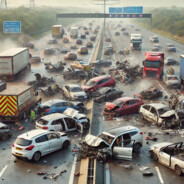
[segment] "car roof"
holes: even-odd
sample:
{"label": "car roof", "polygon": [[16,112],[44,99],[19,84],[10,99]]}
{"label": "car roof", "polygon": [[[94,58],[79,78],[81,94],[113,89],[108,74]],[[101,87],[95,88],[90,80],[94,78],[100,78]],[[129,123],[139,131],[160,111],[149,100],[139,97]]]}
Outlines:
{"label": "car roof", "polygon": [[118,127],[104,131],[103,133],[105,133],[106,135],[106,133],[111,135],[115,137],[116,136],[124,132],[129,131],[135,130],[138,129],[137,127],[133,126],[125,126],[121,127]]}
{"label": "car roof", "polygon": [[77,84],[68,84],[64,86],[69,86],[70,88],[77,87],[81,87]]}
{"label": "car roof", "polygon": [[146,104],[153,107],[158,110],[159,109],[161,109],[167,107],[165,104],[159,103],[152,103],[150,104]]}
{"label": "car roof", "polygon": [[62,118],[69,117],[65,115],[60,113],[52,113],[54,114],[50,114],[42,117],[39,119],[43,119],[47,121],[51,120],[55,120],[59,118]]}
{"label": "car roof", "polygon": [[126,101],[135,99],[136,98],[128,97],[121,97],[123,98],[119,98],[113,101],[119,100],[123,102],[127,102]]}
{"label": "car roof", "polygon": [[105,78],[110,78],[112,76],[108,75],[100,75],[102,76],[95,77],[89,80],[93,81],[97,81]]}
{"label": "car roof", "polygon": [[39,129],[36,129],[29,131],[22,134],[17,137],[20,138],[31,139],[39,135],[44,134],[49,132],[50,131]]}
{"label": "car roof", "polygon": [[66,102],[66,100],[58,99],[52,99],[54,100],[50,100],[42,103],[43,104],[49,103],[54,104],[60,102]]}

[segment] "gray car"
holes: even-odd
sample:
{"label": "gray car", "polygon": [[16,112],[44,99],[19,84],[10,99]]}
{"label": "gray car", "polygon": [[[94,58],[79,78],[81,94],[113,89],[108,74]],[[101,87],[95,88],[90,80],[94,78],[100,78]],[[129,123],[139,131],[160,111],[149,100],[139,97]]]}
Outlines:
{"label": "gray car", "polygon": [[181,80],[179,76],[175,75],[167,75],[165,76],[163,81],[166,86],[172,88],[180,88],[181,86]]}

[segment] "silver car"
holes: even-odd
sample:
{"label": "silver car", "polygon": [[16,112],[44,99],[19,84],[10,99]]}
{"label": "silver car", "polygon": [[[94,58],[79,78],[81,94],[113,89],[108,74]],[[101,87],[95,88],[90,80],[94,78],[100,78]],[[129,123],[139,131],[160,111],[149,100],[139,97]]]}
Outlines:
{"label": "silver car", "polygon": [[112,156],[119,159],[130,160],[132,160],[132,151],[139,152],[143,144],[143,134],[139,128],[132,126],[125,126],[123,127],[119,127],[108,130],[103,132],[99,135],[98,136],[88,135],[85,137],[85,141],[88,146],[96,148],[96,149],[101,148],[106,149],[107,152]]}
{"label": "silver car", "polygon": [[179,76],[175,75],[167,75],[165,76],[163,81],[166,86],[172,88],[180,88],[181,86],[181,80]]}

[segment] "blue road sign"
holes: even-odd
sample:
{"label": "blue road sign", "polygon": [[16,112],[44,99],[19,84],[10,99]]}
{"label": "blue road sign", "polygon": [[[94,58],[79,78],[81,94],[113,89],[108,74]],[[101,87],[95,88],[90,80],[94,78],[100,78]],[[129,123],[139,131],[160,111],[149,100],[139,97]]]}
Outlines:
{"label": "blue road sign", "polygon": [[109,13],[111,14],[116,13],[117,14],[118,13],[122,13],[122,7],[109,7]]}
{"label": "blue road sign", "polygon": [[3,32],[6,33],[21,33],[21,21],[4,21],[3,24]]}
{"label": "blue road sign", "polygon": [[123,7],[123,13],[143,13],[143,7]]}

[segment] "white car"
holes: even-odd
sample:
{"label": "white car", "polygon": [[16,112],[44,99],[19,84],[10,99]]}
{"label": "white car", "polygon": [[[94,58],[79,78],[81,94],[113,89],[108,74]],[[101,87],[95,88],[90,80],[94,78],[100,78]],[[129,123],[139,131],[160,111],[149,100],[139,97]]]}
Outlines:
{"label": "white car", "polygon": [[90,125],[90,121],[85,114],[79,113],[80,112],[72,108],[68,108],[62,113],[64,114],[71,117],[77,121],[78,123],[82,124],[84,129],[89,129]]}
{"label": "white car", "polygon": [[165,77],[164,75],[163,83],[169,88],[180,88],[181,86],[181,80],[179,76],[175,75],[166,75]]}
{"label": "white car", "polygon": [[175,171],[176,174],[180,176],[183,172],[184,175],[184,142],[173,143],[163,142],[161,143],[155,144],[150,147],[150,154],[152,158],[156,161],[157,161]]}
{"label": "white car", "polygon": [[150,122],[158,124],[159,126],[168,127],[175,123],[176,117],[175,111],[174,110],[170,110],[165,104],[157,103],[151,103],[153,104],[148,104],[142,105],[139,112],[142,119],[145,119]]}
{"label": "white car", "polygon": [[78,130],[79,132],[83,133],[83,124],[78,123],[76,120],[66,115],[59,113],[53,113],[55,114],[50,114],[42,117],[38,120],[36,122],[35,127],[38,129],[43,129],[53,131],[65,132],[69,132]]}
{"label": "white car", "polygon": [[62,93],[63,91],[64,96],[72,100],[87,100],[87,95],[86,93],[79,85],[75,84],[67,84],[69,85],[65,85],[62,89]]}
{"label": "white car", "polygon": [[140,150],[143,144],[143,134],[140,130],[139,128],[132,126],[126,126],[122,127],[119,127],[108,130],[101,133],[100,135],[96,136],[88,134],[85,138],[85,142],[88,146],[93,147],[97,149],[100,148],[100,149],[104,149],[104,153],[106,151],[112,156],[119,159],[132,160],[132,152],[134,149],[134,152],[140,152]]}
{"label": "white car", "polygon": [[50,132],[46,130],[31,130],[31,131],[24,133],[18,136],[13,145],[12,150],[12,155],[13,155],[18,158],[20,158],[20,157],[28,159],[28,160],[39,161],[41,157],[55,151],[63,148],[67,148],[70,144],[70,142],[66,134],[65,133],[57,132]]}

